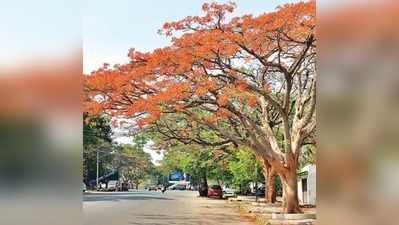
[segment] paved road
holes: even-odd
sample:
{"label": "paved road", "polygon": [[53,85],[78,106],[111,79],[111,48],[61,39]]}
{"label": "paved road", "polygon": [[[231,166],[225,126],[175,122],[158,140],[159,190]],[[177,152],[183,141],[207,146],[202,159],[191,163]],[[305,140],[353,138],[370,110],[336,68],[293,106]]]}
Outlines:
{"label": "paved road", "polygon": [[102,193],[94,193],[84,194],[83,199],[84,225],[254,225],[249,220],[242,217],[229,204],[222,200],[213,200],[200,198],[196,197],[197,192],[185,191],[169,191],[165,194],[157,192],[151,192],[144,191],[140,192]]}

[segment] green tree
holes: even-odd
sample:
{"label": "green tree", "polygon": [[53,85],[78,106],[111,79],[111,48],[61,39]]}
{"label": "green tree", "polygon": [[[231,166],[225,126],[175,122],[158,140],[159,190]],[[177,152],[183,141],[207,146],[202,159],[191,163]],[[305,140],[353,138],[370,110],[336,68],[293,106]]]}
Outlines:
{"label": "green tree", "polygon": [[260,162],[257,160],[255,155],[246,147],[241,147],[234,153],[234,158],[229,164],[229,168],[233,176],[233,185],[238,188],[239,188],[240,192],[245,193],[248,189],[249,183],[256,181],[261,182],[262,180],[260,175],[262,168]]}
{"label": "green tree", "polygon": [[[96,176],[96,154],[98,150],[105,148],[109,149],[113,148],[111,139],[112,131],[109,121],[106,117],[102,116],[90,116],[86,113],[83,113],[83,179],[86,184],[90,185],[90,181],[94,180]],[[103,174],[107,165],[112,162],[112,157],[108,156],[103,158],[99,168],[101,174]]]}
{"label": "green tree", "polygon": [[134,138],[134,145],[127,144],[121,145],[118,148],[117,162],[121,174],[123,179],[127,182],[131,181],[137,190],[139,185],[149,176],[153,165],[152,166],[151,158],[150,154],[144,151],[144,147],[145,143],[143,143],[143,138]]}
{"label": "green tree", "polygon": [[150,184],[163,185],[164,185],[167,183],[168,179],[168,173],[164,168],[162,165],[154,165],[154,164],[150,167],[149,172],[149,180]]}
{"label": "green tree", "polygon": [[299,167],[300,169],[304,167],[305,165],[310,164],[315,164],[316,162],[316,149],[317,149],[315,145],[314,144],[311,144],[303,146],[303,153],[300,157],[299,161],[300,165]]}

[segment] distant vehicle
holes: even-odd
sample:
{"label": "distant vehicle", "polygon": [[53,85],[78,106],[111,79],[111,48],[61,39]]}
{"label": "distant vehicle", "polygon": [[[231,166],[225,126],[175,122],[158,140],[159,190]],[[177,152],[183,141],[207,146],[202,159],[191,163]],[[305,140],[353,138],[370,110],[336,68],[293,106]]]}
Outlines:
{"label": "distant vehicle", "polygon": [[236,190],[228,188],[224,188],[223,191],[223,198],[235,197],[236,195]]}
{"label": "distant vehicle", "polygon": [[176,185],[175,189],[178,190],[186,190],[186,185],[184,184],[179,184],[177,185]]}
{"label": "distant vehicle", "polygon": [[83,193],[84,192],[86,192],[87,188],[85,183],[83,181],[82,186]]}
{"label": "distant vehicle", "polygon": [[260,196],[265,196],[265,193],[266,191],[264,186],[263,186],[259,188],[258,187],[257,193],[256,191],[255,195]]}
{"label": "distant vehicle", "polygon": [[190,184],[189,186],[188,184],[186,190],[190,190],[193,191],[194,189],[194,187]]}
{"label": "distant vehicle", "polygon": [[171,190],[186,190],[186,184],[175,184],[171,186],[168,188]]}
{"label": "distant vehicle", "polygon": [[223,193],[222,189],[220,185],[212,185],[212,186],[208,188],[208,197],[212,197],[221,198],[223,197]]}
{"label": "distant vehicle", "polygon": [[99,183],[99,185],[97,187],[97,191],[106,191],[107,184],[105,183]]}
{"label": "distant vehicle", "polygon": [[157,191],[158,189],[158,187],[154,185],[152,185],[148,187],[148,191]]}
{"label": "distant vehicle", "polygon": [[118,183],[118,181],[116,180],[111,180],[109,181],[108,182],[107,191],[117,191]]}

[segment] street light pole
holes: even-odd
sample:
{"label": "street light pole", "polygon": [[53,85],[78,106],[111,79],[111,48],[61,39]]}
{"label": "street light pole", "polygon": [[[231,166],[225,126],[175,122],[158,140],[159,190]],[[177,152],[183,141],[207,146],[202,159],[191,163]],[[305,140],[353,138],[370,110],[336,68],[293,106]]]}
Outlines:
{"label": "street light pole", "polygon": [[256,163],[255,164],[255,190],[256,202],[258,202],[258,167]]}
{"label": "street light pole", "polygon": [[96,158],[97,158],[96,163],[96,188],[98,188],[99,182],[99,151],[97,151]]}
{"label": "street light pole", "polygon": [[[99,182],[99,164],[100,156],[100,152],[107,153],[102,155],[104,156],[101,157],[101,158],[111,154],[115,154],[115,152],[111,151],[113,152],[106,152],[99,150],[97,150],[96,153],[97,153],[96,156],[97,160],[96,158],[96,184],[98,188]],[[119,171],[118,172],[119,174]]]}

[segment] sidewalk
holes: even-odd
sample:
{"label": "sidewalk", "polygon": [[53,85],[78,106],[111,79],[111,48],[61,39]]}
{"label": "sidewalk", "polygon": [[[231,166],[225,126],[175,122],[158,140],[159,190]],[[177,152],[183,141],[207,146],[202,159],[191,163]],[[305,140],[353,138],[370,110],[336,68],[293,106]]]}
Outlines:
{"label": "sidewalk", "polygon": [[255,202],[255,198],[250,197],[246,196],[239,196],[236,198],[229,199],[229,203],[234,206],[238,210],[244,214],[252,216],[255,220],[257,225],[314,225],[316,222],[316,208],[311,208],[303,207],[302,209],[304,213],[302,214],[286,214],[282,212],[281,203],[275,203],[273,204],[269,203],[265,203],[264,198],[257,202]]}
{"label": "sidewalk", "polygon": [[194,208],[194,213],[204,217],[203,224],[228,225],[255,225],[255,218],[248,215],[250,214],[242,213],[238,210],[236,206],[230,204],[225,200],[214,199],[195,197],[193,204],[199,205]]}

